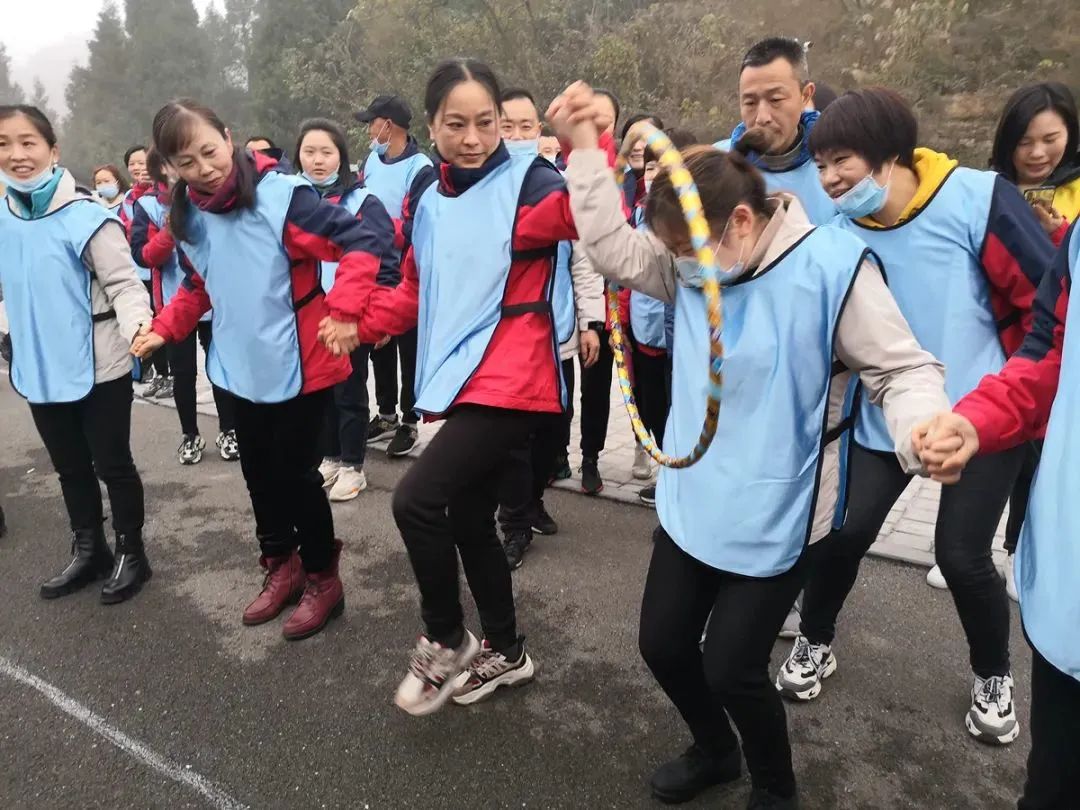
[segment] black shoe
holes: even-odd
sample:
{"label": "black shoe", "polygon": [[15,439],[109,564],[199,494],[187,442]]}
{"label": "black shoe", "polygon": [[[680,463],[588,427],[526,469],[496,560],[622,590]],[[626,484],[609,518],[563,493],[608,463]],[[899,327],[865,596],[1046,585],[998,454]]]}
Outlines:
{"label": "black shoe", "polygon": [[114,558],[106,542],[103,530],[99,527],[95,529],[80,529],[72,532],[72,559],[61,573],[42,584],[40,588],[40,597],[47,599],[54,599],[74,592],[86,586],[92,582],[108,575],[114,564]]}
{"label": "black shoe", "polygon": [[739,779],[741,772],[741,760],[739,748],[735,749],[719,760],[695,743],[678,758],[659,767],[654,773],[650,782],[653,796],[661,802],[672,804],[688,802],[710,787]]}
{"label": "black shoe", "polygon": [[555,462],[553,471],[548,483],[549,485],[554,482],[571,478],[572,474],[568,459],[566,455],[560,455]]}
{"label": "black shoe", "polygon": [[521,567],[525,553],[531,543],[532,537],[531,532],[518,530],[508,532],[505,541],[504,546],[508,564],[511,570],[515,570]]}
{"label": "black shoe", "polygon": [[111,575],[103,587],[101,595],[102,604],[116,604],[132,597],[140,590],[143,584],[151,578],[152,571],[145,553],[141,533],[117,534],[115,563]]}
{"label": "black shoe", "polygon": [[399,457],[407,455],[415,448],[418,442],[418,433],[416,425],[405,424],[401,424],[396,430],[387,448],[387,455],[391,457]]}
{"label": "black shoe", "polygon": [[389,419],[377,414],[370,422],[368,426],[367,441],[369,443],[378,441],[394,434],[399,425],[398,418]]}
{"label": "black shoe", "polygon": [[598,470],[598,464],[597,459],[591,458],[584,458],[581,467],[582,480],[581,487],[583,492],[588,495],[598,495],[603,489],[603,483]]}
{"label": "black shoe", "polygon": [[558,525],[547,511],[542,501],[536,505],[534,517],[532,524],[532,532],[547,536],[551,536],[558,533]]}
{"label": "black shoe", "polygon": [[763,789],[753,789],[747,803],[747,810],[798,810],[798,805],[797,796],[786,798],[777,796]]}
{"label": "black shoe", "polygon": [[649,486],[642,488],[639,493],[639,498],[645,505],[655,506],[656,500],[656,485],[649,485]]}

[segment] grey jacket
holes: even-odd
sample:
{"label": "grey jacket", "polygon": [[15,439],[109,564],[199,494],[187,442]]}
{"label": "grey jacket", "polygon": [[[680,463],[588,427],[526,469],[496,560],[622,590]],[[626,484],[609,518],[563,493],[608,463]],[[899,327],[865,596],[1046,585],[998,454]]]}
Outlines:
{"label": "grey jacket", "polygon": [[[148,292],[137,275],[123,227],[119,222],[108,222],[91,238],[82,257],[83,264],[91,275],[90,289],[92,314],[114,311],[117,316],[94,323],[95,383],[102,383],[117,379],[132,372],[133,360],[128,349],[142,325],[151,323],[152,314]],[[49,208],[51,212],[76,199],[97,200],[76,188],[74,178],[64,169],[64,175],[55,193]],[[4,304],[0,301],[0,331],[7,332],[8,326]],[[18,352],[17,337],[14,341],[14,352]],[[15,213],[5,198],[4,203]]]}
{"label": "grey jacket", "polygon": [[593,269],[585,250],[581,249],[578,243],[574,241],[571,262],[571,269],[577,324],[577,328],[568,340],[560,345],[560,360],[573,359],[580,351],[580,332],[587,330],[589,322],[603,322],[605,315],[604,284],[603,277]]}

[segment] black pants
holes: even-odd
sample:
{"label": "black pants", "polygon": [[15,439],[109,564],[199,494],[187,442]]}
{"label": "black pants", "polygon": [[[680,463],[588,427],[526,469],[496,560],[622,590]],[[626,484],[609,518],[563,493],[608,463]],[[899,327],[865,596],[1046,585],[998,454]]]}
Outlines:
{"label": "black pants", "polygon": [[614,356],[609,344],[610,332],[603,331],[599,333],[600,347],[599,358],[591,368],[582,368],[581,377],[581,449],[583,457],[596,459],[605,446],[610,412],[612,375]]}
{"label": "black pants", "polygon": [[498,517],[504,533],[515,531],[531,531],[538,507],[542,505],[544,492],[553,473],[556,458],[565,452],[569,441],[570,420],[573,412],[572,404],[574,392],[574,366],[573,359],[562,361],[562,369],[567,388],[568,404],[568,413],[558,420],[549,421],[534,433],[527,444],[514,449],[509,455],[502,479]]}
{"label": "black pants", "polygon": [[376,400],[381,415],[390,416],[397,413],[398,399],[398,381],[397,370],[399,357],[401,368],[401,380],[400,399],[403,423],[415,425],[418,421],[418,414],[414,411],[415,403],[415,379],[417,348],[417,331],[415,328],[393,339],[381,349],[372,352],[371,356],[375,378]]}
{"label": "black pants", "polygon": [[[156,374],[162,376],[168,376],[170,372],[169,355],[167,350],[160,350],[153,353],[149,361]],[[150,298],[151,305],[153,305],[154,299],[152,281],[143,281]]]}
{"label": "black pants", "polygon": [[667,356],[652,356],[638,350],[633,357],[635,377],[635,397],[644,426],[653,436],[658,446],[662,446],[667,418],[670,406],[670,393]]}
{"label": "black pants", "polygon": [[429,639],[457,647],[463,634],[463,614],[459,596],[458,554],[478,610],[484,634],[496,651],[508,650],[516,645],[517,629],[510,570],[496,532],[494,516],[498,498],[500,477],[511,451],[524,446],[533,433],[559,418],[559,414],[541,414],[468,405],[455,408],[416,462],[410,467],[393,493],[393,515],[404,540],[420,592],[422,616]]}
{"label": "black pants", "polygon": [[[205,354],[209,351],[212,335],[212,324],[208,321],[200,321],[195,331],[182,341],[168,345],[167,350],[174,380],[174,399],[183,435],[198,435],[196,387],[197,371],[196,334]],[[218,415],[219,431],[226,432],[235,429],[235,407],[232,395],[214,384],[212,388]]]}
{"label": "black pants", "polygon": [[[682,551],[661,527],[657,529],[642,604],[639,635],[640,653],[665,693],[678,709],[697,744],[721,757],[739,744],[727,717],[736,725],[754,787],[765,789],[779,796],[792,796],[796,791],[784,705],[768,674],[774,640],[804,580],[805,556],[786,574],[764,579],[744,577],[711,568]],[[699,649],[699,640],[711,612],[704,650]]]}
{"label": "black pants", "polygon": [[104,482],[108,492],[112,515],[112,525],[116,532],[127,534],[140,532],[144,523],[144,497],[143,486],[131,455],[130,436],[132,397],[132,379],[126,373],[122,378],[95,385],[87,397],[77,402],[58,404],[30,404],[32,416],[58,475],[72,530],[96,529],[101,526],[104,512],[98,479]]}
{"label": "black pants", "polygon": [[[935,558],[947,582],[969,644],[971,668],[981,678],[1009,672],[1009,609],[1005,589],[992,560],[991,547],[996,529],[1023,458],[1022,448],[973,459],[958,484],[942,488],[935,533]],[[843,528],[822,540],[803,597],[801,632],[813,643],[832,644],[838,614],[856,580],[861,559],[874,541],[892,506],[910,481],[893,454],[873,452],[856,446],[852,452],[848,514]]]}
{"label": "black pants", "polygon": [[365,462],[370,411],[367,385],[369,356],[373,357],[371,344],[362,344],[350,356],[352,367],[351,375],[343,382],[334,387],[333,396],[328,399],[322,434],[322,456],[340,461],[361,470]]}
{"label": "black pants", "polygon": [[288,554],[299,547],[304,569],[309,573],[321,572],[330,565],[334,536],[332,514],[318,469],[321,457],[318,441],[331,391],[324,389],[279,403],[260,404],[235,396],[237,437],[241,449],[241,466],[255,514],[257,536],[263,556],[279,556]]}
{"label": "black pants", "polygon": [[1080,729],[1080,681],[1056,668],[1032,648],[1031,712],[1030,721],[1031,748],[1027,765],[1027,776],[1023,795],[1018,803],[1018,810],[1069,810],[1077,807],[1080,800],[1080,761],[1077,754],[1077,734]]}
{"label": "black pants", "polygon": [[1025,517],[1029,499],[1030,491],[1042,452],[1043,440],[1036,440],[1025,445],[1026,450],[1024,460],[1014,486],[1009,502],[1010,512],[1006,525],[1006,533],[1004,545],[1005,550],[1011,555],[1015,552]]}

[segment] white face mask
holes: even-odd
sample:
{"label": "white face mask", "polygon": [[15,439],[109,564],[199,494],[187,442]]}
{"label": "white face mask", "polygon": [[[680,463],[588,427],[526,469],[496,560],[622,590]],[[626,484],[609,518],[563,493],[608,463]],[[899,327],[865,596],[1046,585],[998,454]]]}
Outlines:
{"label": "white face mask", "polygon": [[8,187],[25,194],[30,194],[43,188],[53,177],[55,170],[55,166],[50,166],[38,175],[32,177],[27,180],[19,180],[0,171],[0,181]]}
{"label": "white face mask", "polygon": [[504,144],[511,155],[516,155],[535,156],[539,155],[539,139],[534,139],[530,140],[504,140]]}

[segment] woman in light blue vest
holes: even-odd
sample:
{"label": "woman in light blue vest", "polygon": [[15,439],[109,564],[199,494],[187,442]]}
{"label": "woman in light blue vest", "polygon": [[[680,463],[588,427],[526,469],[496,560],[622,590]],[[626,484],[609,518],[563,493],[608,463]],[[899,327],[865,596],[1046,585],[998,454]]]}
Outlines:
{"label": "woman in light blue vest", "polygon": [[[783,704],[769,678],[768,663],[773,642],[805,578],[807,549],[829,533],[841,496],[839,439],[847,427],[846,385],[856,374],[873,402],[885,402],[896,454],[907,470],[919,467],[908,437],[920,414],[945,401],[942,367],[916,343],[883,282],[877,262],[859,238],[831,227],[814,227],[793,195],[767,198],[763,176],[740,155],[693,146],[683,154],[698,189],[724,279],[724,383],[718,428],[712,447],[696,465],[683,470],[661,469],[657,495],[659,521],[641,611],[639,643],[644,660],[691,730],[693,745],[680,757],[660,767],[651,778],[652,795],[666,802],[683,802],[714,785],[738,779],[744,754],[753,784],[748,808],[796,808],[796,786]],[[675,305],[673,390],[663,450],[683,456],[697,443],[708,392],[709,329],[700,268],[669,174],[661,171],[651,188],[645,216],[650,231],[635,230],[624,218],[605,152],[600,149],[589,87],[574,84],[547,113],[574,143],[566,174],[580,243],[599,272],[620,284]],[[712,617],[703,649],[697,645],[710,612]]]}
{"label": "woman in light blue vest", "polygon": [[[120,222],[58,166],[59,150],[50,122],[34,106],[0,106],[0,181],[8,189],[0,207],[0,278],[13,353],[10,369],[12,386],[29,401],[33,418],[59,477],[72,533],[72,559],[63,572],[41,585],[42,598],[54,598],[74,592],[99,578],[108,577],[101,594],[103,603],[118,603],[133,595],[152,574],[143,546],[144,501],[142,484],[130,452],[130,420],[132,397],[130,342],[151,317],[148,297],[135,271]],[[108,490],[116,539],[115,558],[105,539],[99,477]]]}
{"label": "woman in light blue vest", "polygon": [[1020,349],[997,375],[987,377],[950,412],[917,429],[915,439],[929,470],[943,483],[952,484],[977,453],[993,453],[1045,435],[1045,442],[1016,554],[1016,573],[1023,629],[1032,648],[1031,743],[1025,788],[1018,810],[1056,810],[1075,807],[1080,793],[1080,772],[1077,768],[1077,733],[1080,726],[1080,525],[1075,496],[1080,487],[1080,447],[1077,440],[1080,403],[1076,402],[1080,369],[1075,332],[1069,333],[1067,320],[1077,296],[1070,296],[1071,282],[1080,266],[1080,231],[1074,223],[1041,284],[1036,298],[1034,324]]}
{"label": "woman in light blue vest", "polygon": [[[907,102],[892,90],[874,88],[846,93],[825,111],[809,139],[824,185],[841,212],[834,225],[860,237],[882,260],[889,287],[919,342],[945,364],[949,399],[956,402],[987,374],[996,373],[1018,346],[1028,323],[1035,288],[1052,255],[1052,243],[1015,187],[997,174],[962,168],[943,154],[918,147],[918,123]],[[1019,448],[980,459],[961,484],[942,491],[933,546],[936,561],[948,585],[968,641],[973,682],[965,726],[978,740],[1006,745],[1019,734],[1012,695],[1009,653],[1009,608],[1005,590],[990,553],[994,535],[1024,457]],[[789,698],[809,701],[838,666],[831,647],[839,613],[857,577],[859,564],[911,477],[896,463],[882,410],[863,400],[852,437],[849,507],[843,527],[833,534],[814,567],[804,595],[800,636],[777,678],[777,687]]]}

